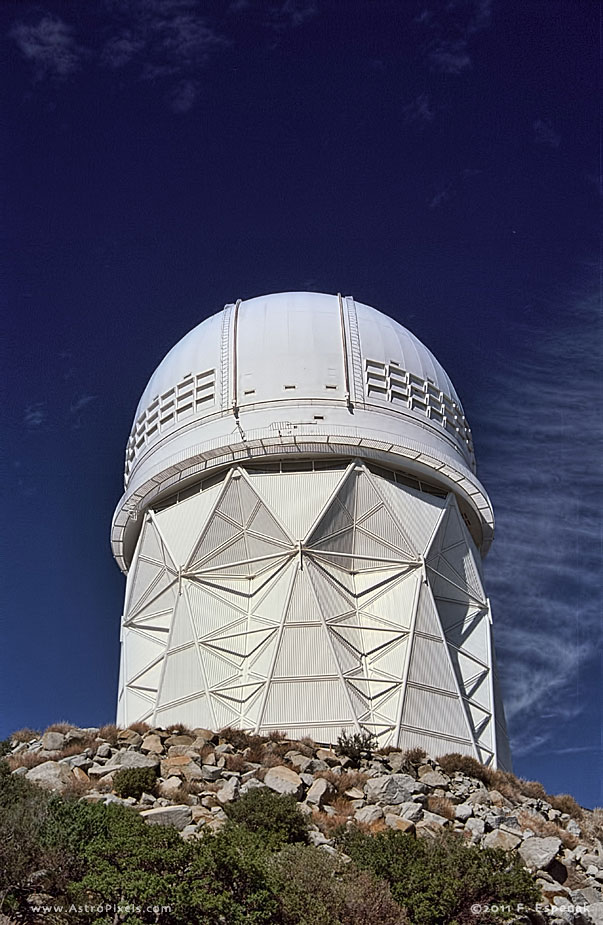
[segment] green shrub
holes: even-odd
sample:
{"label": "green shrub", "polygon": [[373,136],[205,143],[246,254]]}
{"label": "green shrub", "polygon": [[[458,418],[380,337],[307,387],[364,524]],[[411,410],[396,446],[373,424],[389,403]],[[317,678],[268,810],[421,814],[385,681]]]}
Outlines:
{"label": "green shrub", "polygon": [[7,762],[0,760],[0,912],[19,914],[27,908],[26,897],[31,890],[29,882],[30,875],[42,866],[38,841],[40,829],[45,818],[50,797],[48,793],[33,785],[22,777],[11,775]]}
{"label": "green shrub", "polygon": [[113,782],[113,788],[118,795],[123,798],[132,797],[139,800],[143,792],[155,794],[157,786],[157,774],[155,768],[145,767],[143,768],[125,768],[118,771],[115,775]]}
{"label": "green shrub", "polygon": [[6,738],[8,739],[0,740],[0,759],[10,754],[11,750],[11,744],[10,739]]}
{"label": "green shrub", "polygon": [[[389,831],[370,836],[352,828],[340,836],[341,846],[357,865],[389,883],[393,897],[399,905],[406,908],[412,925],[458,925],[470,922],[479,925],[502,922],[517,916],[517,903],[531,909],[539,899],[539,891],[517,856],[497,849],[480,849],[476,846],[468,846],[459,836],[447,834],[437,839],[414,839],[402,833]],[[471,905],[490,903],[510,906],[510,912],[472,914]]]}
{"label": "green shrub", "polygon": [[307,820],[298,809],[296,800],[291,796],[277,794],[267,788],[250,790],[235,802],[226,804],[224,808],[231,822],[259,835],[269,849],[275,850],[288,843],[307,843],[309,826]]}
{"label": "green shrub", "polygon": [[363,757],[370,759],[377,743],[376,737],[371,733],[367,731],[348,734],[344,730],[338,738],[336,750],[338,754],[348,757],[356,763]]}
{"label": "green shrub", "polygon": [[465,755],[458,753],[450,753],[437,758],[438,763],[447,774],[452,776],[455,772],[459,772],[467,776],[478,780],[489,786],[493,784],[495,777],[495,772],[481,763],[471,756]]}
{"label": "green shrub", "polygon": [[406,925],[408,920],[404,912],[392,898],[388,885],[365,871],[360,871],[354,864],[346,863],[320,849],[306,846],[290,845],[273,857],[270,867],[273,880],[273,889],[278,898],[282,922],[286,925],[381,925]]}

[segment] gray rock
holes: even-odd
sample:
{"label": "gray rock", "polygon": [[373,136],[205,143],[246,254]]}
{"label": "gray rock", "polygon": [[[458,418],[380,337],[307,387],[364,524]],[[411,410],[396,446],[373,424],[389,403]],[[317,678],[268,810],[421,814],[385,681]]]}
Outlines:
{"label": "gray rock", "polygon": [[59,732],[46,732],[42,738],[42,748],[48,751],[59,751],[66,745],[66,739],[65,735]]}
{"label": "gray rock", "polygon": [[156,768],[159,764],[159,758],[155,755],[150,754],[145,755],[137,751],[127,750],[119,750],[103,767],[108,771],[115,771],[124,768]]}
{"label": "gray rock", "polygon": [[101,758],[110,758],[112,753],[111,746],[105,742],[98,747],[96,751],[96,757]]}
{"label": "gray rock", "polygon": [[210,765],[203,764],[201,771],[202,779],[209,782],[213,782],[218,780],[221,776],[221,769],[217,767]]}
{"label": "gray rock", "polygon": [[524,863],[531,870],[546,869],[560,849],[561,845],[560,839],[552,836],[543,838],[541,837],[533,836],[526,839],[519,848],[519,853]]}
{"label": "gray rock", "polygon": [[438,771],[430,769],[430,770],[419,775],[421,783],[425,784],[429,787],[446,787],[449,785],[450,781],[449,777]]}
{"label": "gray rock", "polygon": [[311,787],[314,782],[314,775],[307,773],[300,773],[300,777],[302,781],[307,787]]}
{"label": "gray rock", "polygon": [[603,925],[603,902],[591,903],[587,908],[587,913],[593,925]]}
{"label": "gray rock", "polygon": [[172,798],[179,790],[182,785],[182,781],[179,777],[173,776],[162,782],[159,786],[159,788],[161,795],[167,798]]}
{"label": "gray rock", "polygon": [[421,820],[423,816],[423,809],[421,805],[412,801],[408,801],[400,804],[400,816],[408,821],[417,822]]}
{"label": "gray rock", "polygon": [[311,759],[310,764],[305,768],[306,772],[314,774],[320,771],[324,771],[329,770],[329,764],[323,760],[317,759]]}
{"label": "gray rock", "polygon": [[306,771],[312,763],[312,759],[298,753],[293,753],[290,758],[287,758],[290,762],[298,772],[302,773]]}
{"label": "gray rock", "polygon": [[147,822],[151,824],[170,825],[181,831],[192,822],[192,810],[190,806],[182,804],[162,807],[155,808],[141,812],[141,817]]}
{"label": "gray rock", "polygon": [[473,816],[474,809],[472,805],[468,803],[460,803],[455,808],[455,818],[462,822],[466,822],[467,820]]}
{"label": "gray rock", "polygon": [[571,834],[580,837],[582,833],[581,827],[574,818],[570,818],[566,826],[566,830]]}
{"label": "gray rock", "polygon": [[391,753],[387,756],[387,762],[394,773],[399,773],[402,768],[406,769],[408,762],[403,752],[397,752]]}
{"label": "gray rock", "polygon": [[151,752],[159,754],[163,752],[163,744],[160,737],[156,734],[147,734],[144,738],[141,744],[141,749],[146,752]]}
{"label": "gray rock", "polygon": [[310,831],[308,835],[309,840],[311,845],[318,847],[324,845],[332,845],[333,841],[328,839],[322,832],[318,831]]}
{"label": "gray rock", "polygon": [[140,734],[131,729],[119,730],[117,737],[118,741],[122,746],[125,744],[129,746],[139,747],[143,740]]}
{"label": "gray rock", "polygon": [[223,787],[216,794],[218,801],[222,804],[228,803],[236,800],[239,794],[240,788],[239,780],[235,777],[232,777],[225,782]]}
{"label": "gray rock", "polygon": [[370,824],[383,817],[383,812],[381,808],[375,805],[371,805],[358,810],[355,812],[354,817],[357,822],[366,824]]}
{"label": "gray rock", "polygon": [[389,813],[385,815],[385,824],[390,828],[400,831],[410,833],[414,832],[415,828],[415,823],[409,820],[401,818],[396,814]]}
{"label": "gray rock", "polygon": [[284,766],[276,766],[278,767],[269,768],[264,777],[264,782],[268,787],[276,792],[283,794],[289,794],[295,796],[297,800],[302,796],[303,790],[303,784],[299,775],[291,769]]}
{"label": "gray rock", "polygon": [[485,834],[485,824],[483,819],[472,817],[465,822],[465,831],[469,832],[474,840],[476,840]]}
{"label": "gray rock", "polygon": [[483,840],[482,845],[489,848],[499,848],[505,850],[511,850],[517,847],[520,842],[520,838],[516,835],[498,829],[488,833]]}
{"label": "gray rock", "polygon": [[28,780],[44,789],[55,791],[62,793],[66,792],[73,787],[75,780],[72,772],[69,767],[54,761],[47,761],[29,770],[25,775]]}
{"label": "gray rock", "polygon": [[332,795],[334,791],[333,787],[328,781],[323,778],[319,778],[314,780],[306,795],[306,802],[321,807],[328,797]]}
{"label": "gray rock", "polygon": [[240,793],[242,795],[246,794],[252,790],[266,788],[266,785],[261,781],[255,778],[250,778],[241,786]]}
{"label": "gray rock", "polygon": [[422,821],[428,822],[444,827],[449,826],[451,822],[448,818],[428,811],[423,811]]}
{"label": "gray rock", "polygon": [[390,804],[396,804],[410,801],[415,793],[425,792],[426,786],[422,783],[418,782],[408,774],[394,774],[375,777],[368,780],[364,788],[366,799],[370,802],[375,803],[380,802]]}

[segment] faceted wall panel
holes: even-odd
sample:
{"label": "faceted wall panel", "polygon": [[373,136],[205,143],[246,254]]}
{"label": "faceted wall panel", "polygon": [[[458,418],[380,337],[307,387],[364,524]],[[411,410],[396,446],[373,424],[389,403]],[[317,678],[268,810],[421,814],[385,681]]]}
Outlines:
{"label": "faceted wall panel", "polygon": [[420,745],[435,754],[456,750],[508,768],[510,761],[504,718],[494,670],[490,611],[481,581],[478,554],[452,494],[443,499],[383,478],[356,460],[345,470],[261,474],[234,466],[223,483],[146,517],[128,579],[123,627],[118,723],[145,720],[165,724],[178,721],[213,728],[234,725],[261,732],[280,729],[292,736],[310,735],[319,741],[334,742],[343,730],[370,729],[383,745]]}

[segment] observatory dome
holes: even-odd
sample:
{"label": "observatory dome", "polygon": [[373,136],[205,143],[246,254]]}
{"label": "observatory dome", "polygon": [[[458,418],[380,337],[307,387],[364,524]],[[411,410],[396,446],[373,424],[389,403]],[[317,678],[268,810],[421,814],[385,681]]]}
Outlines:
{"label": "observatory dome", "polygon": [[286,292],[237,301],[200,323],[171,349],[149,380],[140,400],[126,452],[125,491],[115,516],[112,539],[114,552],[121,567],[126,569],[139,531],[138,515],[149,506],[215,470],[242,458],[335,455],[378,459],[428,477],[448,491],[452,485],[465,504],[465,516],[483,554],[489,543],[492,530],[492,511],[486,495],[476,477],[471,433],[458,396],[442,365],[410,331],[381,312],[350,297],[310,292]]}

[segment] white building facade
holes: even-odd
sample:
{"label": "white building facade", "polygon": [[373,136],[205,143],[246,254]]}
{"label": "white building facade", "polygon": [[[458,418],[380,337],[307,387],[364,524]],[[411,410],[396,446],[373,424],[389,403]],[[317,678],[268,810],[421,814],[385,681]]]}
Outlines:
{"label": "white building facade", "polygon": [[430,753],[462,752],[490,765],[510,768],[511,760],[496,671],[490,607],[483,585],[481,561],[493,537],[491,502],[476,477],[471,435],[459,398],[443,368],[422,343],[394,320],[350,297],[312,293],[283,293],[232,303],[194,329],[171,350],[151,378],[139,404],[126,453],[126,488],[113,520],[112,541],[115,557],[127,576],[117,718],[120,725],[143,719],[163,726],[176,722],[218,729],[228,725],[333,743],[343,731],[373,731],[381,745],[422,746]]}

